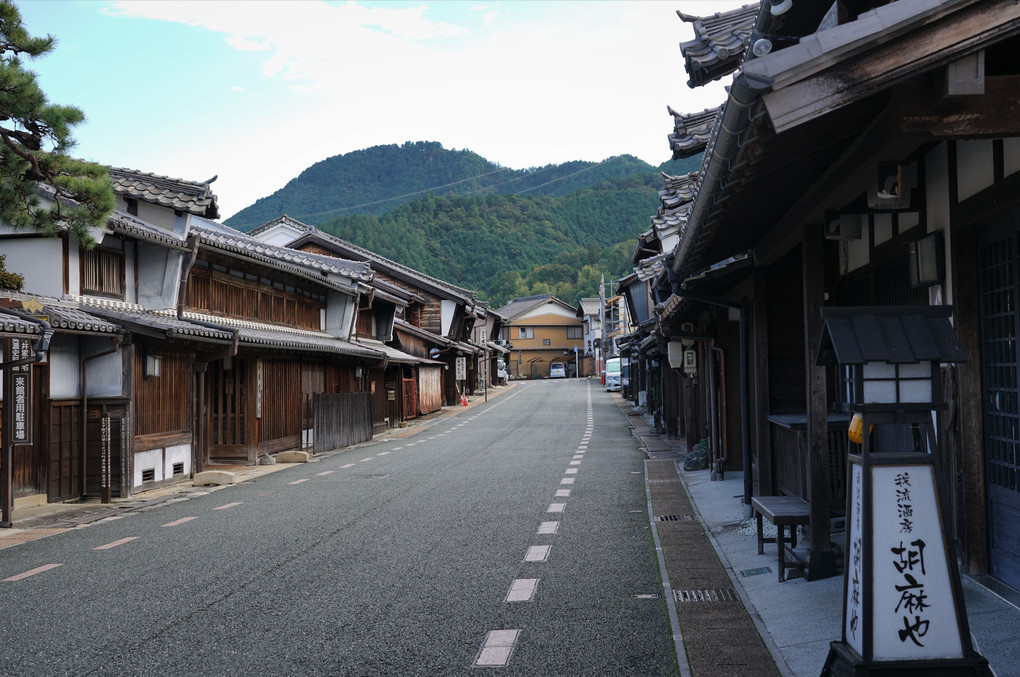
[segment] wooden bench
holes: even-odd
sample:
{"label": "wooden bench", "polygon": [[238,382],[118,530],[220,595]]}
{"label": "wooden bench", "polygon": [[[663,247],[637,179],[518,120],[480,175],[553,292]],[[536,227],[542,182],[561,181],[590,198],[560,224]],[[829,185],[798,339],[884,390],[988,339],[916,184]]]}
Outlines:
{"label": "wooden bench", "polygon": [[[786,557],[786,528],[789,528],[790,549],[797,546],[796,526],[809,524],[809,503],[799,497],[781,496],[754,496],[752,500],[752,507],[755,513],[757,529],[758,554],[764,554],[763,543],[776,543],[778,551],[778,582],[784,582],[786,569],[797,569],[804,571],[802,566],[791,553],[794,563],[788,564]],[[765,538],[763,534],[763,516],[777,527],[777,538]]]}

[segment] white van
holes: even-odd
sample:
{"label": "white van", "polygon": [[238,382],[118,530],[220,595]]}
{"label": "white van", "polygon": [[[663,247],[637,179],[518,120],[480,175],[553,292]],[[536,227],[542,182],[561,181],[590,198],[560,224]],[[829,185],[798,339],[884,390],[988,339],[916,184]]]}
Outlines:
{"label": "white van", "polygon": [[620,358],[611,358],[606,361],[605,378],[605,385],[606,391],[621,391],[622,370]]}
{"label": "white van", "polygon": [[560,362],[553,362],[550,366],[550,378],[566,378],[566,368],[564,363]]}

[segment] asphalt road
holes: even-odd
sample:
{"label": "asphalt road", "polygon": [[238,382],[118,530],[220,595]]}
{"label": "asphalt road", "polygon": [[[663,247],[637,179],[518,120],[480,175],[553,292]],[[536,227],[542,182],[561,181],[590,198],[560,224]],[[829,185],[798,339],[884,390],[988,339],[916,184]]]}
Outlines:
{"label": "asphalt road", "polygon": [[0,675],[461,675],[676,675],[676,660],[647,511],[642,456],[620,410],[593,380],[525,382],[496,398],[438,422],[412,437],[359,447],[253,481],[0,551]]}

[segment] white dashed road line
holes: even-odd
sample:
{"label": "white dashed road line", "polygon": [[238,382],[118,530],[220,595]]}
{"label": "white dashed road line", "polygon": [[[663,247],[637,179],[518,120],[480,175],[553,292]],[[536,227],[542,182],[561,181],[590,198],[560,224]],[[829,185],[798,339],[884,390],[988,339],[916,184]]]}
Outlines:
{"label": "white dashed road line", "polygon": [[175,521],[161,525],[161,527],[174,527],[194,520],[198,519],[197,516],[191,516],[189,517],[185,517]]}
{"label": "white dashed road line", "polygon": [[551,548],[549,545],[541,545],[539,546],[531,546],[529,547],[524,560],[526,562],[547,562]]}
{"label": "white dashed road line", "polygon": [[230,503],[213,508],[213,510],[222,510],[231,508],[242,504],[244,502],[232,502]]}
{"label": "white dashed road line", "polygon": [[539,579],[515,579],[512,584],[505,599],[507,603],[516,602],[523,602],[532,601],[534,597]]}
{"label": "white dashed road line", "polygon": [[556,534],[559,526],[559,521],[546,521],[541,523],[537,532],[539,535]]}
{"label": "white dashed road line", "polygon": [[546,513],[560,513],[564,512],[566,505],[565,503],[551,503],[548,507]]}
{"label": "white dashed road line", "polygon": [[486,637],[473,665],[480,667],[502,667],[507,665],[520,634],[520,629],[496,630],[488,632]]}

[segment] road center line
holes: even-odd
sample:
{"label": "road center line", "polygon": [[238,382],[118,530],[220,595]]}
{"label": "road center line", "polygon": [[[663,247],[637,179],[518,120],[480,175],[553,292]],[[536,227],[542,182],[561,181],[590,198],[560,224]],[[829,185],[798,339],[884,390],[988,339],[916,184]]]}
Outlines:
{"label": "road center line", "polygon": [[566,505],[565,503],[550,503],[547,509],[547,513],[560,513],[564,512]]}
{"label": "road center line", "polygon": [[540,524],[537,534],[544,535],[552,534],[556,534],[560,523],[557,521],[545,521]]}
{"label": "road center line", "polygon": [[516,602],[523,602],[532,601],[536,590],[539,579],[515,579],[512,584],[505,599],[507,603]]}
{"label": "road center line", "polygon": [[576,478],[572,478],[572,477],[569,478],[565,477],[560,480],[560,484],[574,484]]}
{"label": "road center line", "polygon": [[480,667],[502,667],[507,665],[514,648],[518,640],[520,631],[518,628],[511,630],[495,630],[488,632],[486,637],[473,665]]}
{"label": "road center line", "polygon": [[350,468],[355,466],[357,464],[351,463],[349,464],[348,464],[341,466],[341,469],[345,469]]}
{"label": "road center line", "polygon": [[330,474],[332,474],[336,471],[330,470],[329,471],[325,471],[318,473],[317,472],[317,476],[324,476]]}
{"label": "road center line", "polygon": [[561,490],[557,490],[555,496],[558,497],[569,497],[572,490],[568,489],[559,489]]}
{"label": "road center line", "polygon": [[127,537],[106,544],[104,545],[93,548],[93,550],[104,550],[111,549],[124,544],[130,542],[139,538],[140,537]]}
{"label": "road center line", "polygon": [[551,548],[551,545],[541,545],[539,546],[531,546],[529,547],[524,560],[526,562],[547,562]]}
{"label": "road center line", "polygon": [[49,570],[54,569],[63,565],[63,563],[55,563],[41,566],[31,570],[3,579],[4,582],[12,582],[21,580]]}
{"label": "road center line", "polygon": [[566,474],[577,474],[579,468],[573,467],[569,468],[568,467],[565,471]]}
{"label": "road center line", "polygon": [[197,519],[197,516],[192,516],[188,517],[185,517],[175,521],[161,525],[161,527],[174,527]]}
{"label": "road center line", "polygon": [[232,502],[230,503],[213,508],[213,510],[222,510],[231,508],[242,504],[244,502]]}
{"label": "road center line", "polygon": [[309,479],[307,478],[303,478],[291,482],[287,484],[294,485],[296,485],[305,482],[309,481]]}

